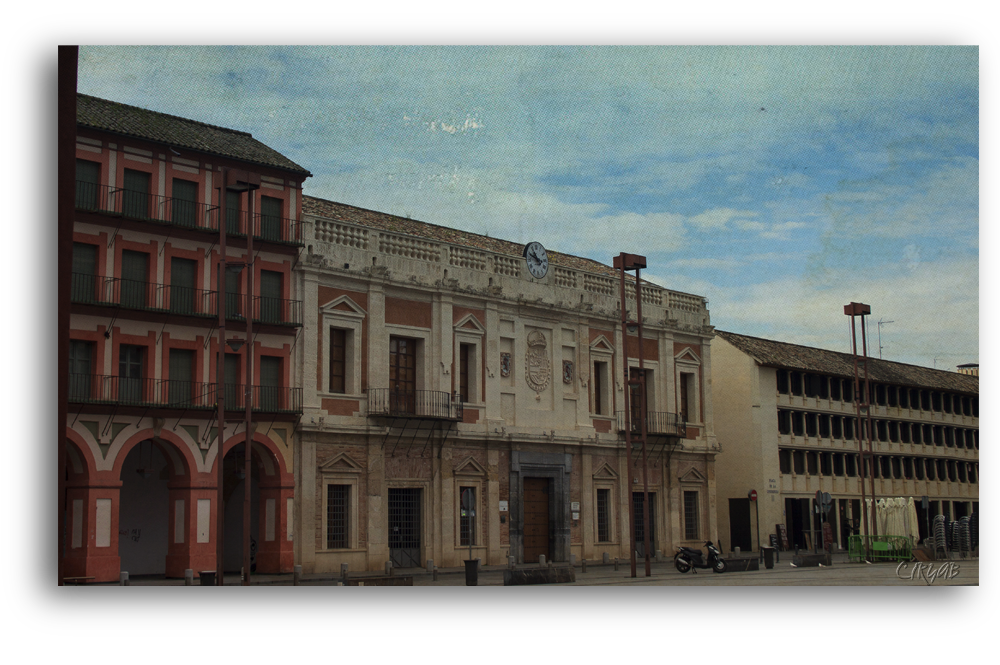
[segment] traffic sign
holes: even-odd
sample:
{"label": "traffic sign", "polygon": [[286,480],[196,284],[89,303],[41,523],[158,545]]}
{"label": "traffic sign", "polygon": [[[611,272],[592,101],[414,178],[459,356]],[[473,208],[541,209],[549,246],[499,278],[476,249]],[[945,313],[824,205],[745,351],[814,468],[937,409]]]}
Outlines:
{"label": "traffic sign", "polygon": [[756,501],[757,499],[757,494],[756,490],[750,490],[748,494],[749,499],[752,501]]}

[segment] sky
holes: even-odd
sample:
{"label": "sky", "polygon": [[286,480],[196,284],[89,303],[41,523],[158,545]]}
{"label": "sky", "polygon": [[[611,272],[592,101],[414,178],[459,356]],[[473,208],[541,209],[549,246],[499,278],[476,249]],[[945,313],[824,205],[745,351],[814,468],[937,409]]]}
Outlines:
{"label": "sky", "polygon": [[979,360],[979,56],[977,46],[918,47],[490,46],[175,47],[84,46],[80,50],[78,90],[89,94],[248,132],[314,173],[303,187],[309,195],[519,242],[538,241],[548,248],[609,263],[621,251],[647,256],[646,278],[663,287],[706,297],[717,329],[849,352],[851,324],[842,307],[853,300],[871,305],[869,347],[886,359],[944,369]]}

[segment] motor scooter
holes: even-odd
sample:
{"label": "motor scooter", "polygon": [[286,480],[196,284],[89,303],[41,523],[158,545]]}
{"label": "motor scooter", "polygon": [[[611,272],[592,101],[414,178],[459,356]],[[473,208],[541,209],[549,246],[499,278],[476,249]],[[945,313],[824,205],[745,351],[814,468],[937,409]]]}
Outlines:
{"label": "motor scooter", "polygon": [[679,572],[685,573],[697,568],[710,568],[716,573],[724,573],[727,568],[726,562],[722,559],[720,552],[711,541],[706,541],[708,552],[707,561],[700,549],[685,547],[678,547],[674,560],[674,565]]}

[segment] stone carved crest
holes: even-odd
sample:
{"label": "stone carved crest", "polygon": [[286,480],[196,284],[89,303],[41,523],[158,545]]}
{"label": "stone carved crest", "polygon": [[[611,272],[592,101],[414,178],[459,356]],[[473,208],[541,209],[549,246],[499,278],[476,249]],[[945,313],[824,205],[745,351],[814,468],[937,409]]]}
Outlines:
{"label": "stone carved crest", "polygon": [[573,380],[574,370],[574,362],[565,360],[563,362],[563,384],[571,384]]}
{"label": "stone carved crest", "polygon": [[526,381],[533,390],[539,393],[546,389],[551,377],[551,365],[546,352],[547,342],[544,334],[538,331],[533,331],[528,336],[528,349],[526,355]]}
{"label": "stone carved crest", "polygon": [[511,362],[511,354],[507,352],[501,352],[500,357],[500,368],[502,377],[506,377],[510,376],[512,363]]}

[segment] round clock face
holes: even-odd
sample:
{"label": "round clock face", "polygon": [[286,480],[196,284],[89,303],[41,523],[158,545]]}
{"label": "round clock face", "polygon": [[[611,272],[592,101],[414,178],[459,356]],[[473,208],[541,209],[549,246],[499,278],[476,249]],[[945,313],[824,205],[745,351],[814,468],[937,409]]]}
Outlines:
{"label": "round clock face", "polygon": [[541,279],[546,275],[548,267],[548,259],[547,254],[543,246],[538,242],[530,242],[525,246],[524,255],[530,274],[537,279]]}

